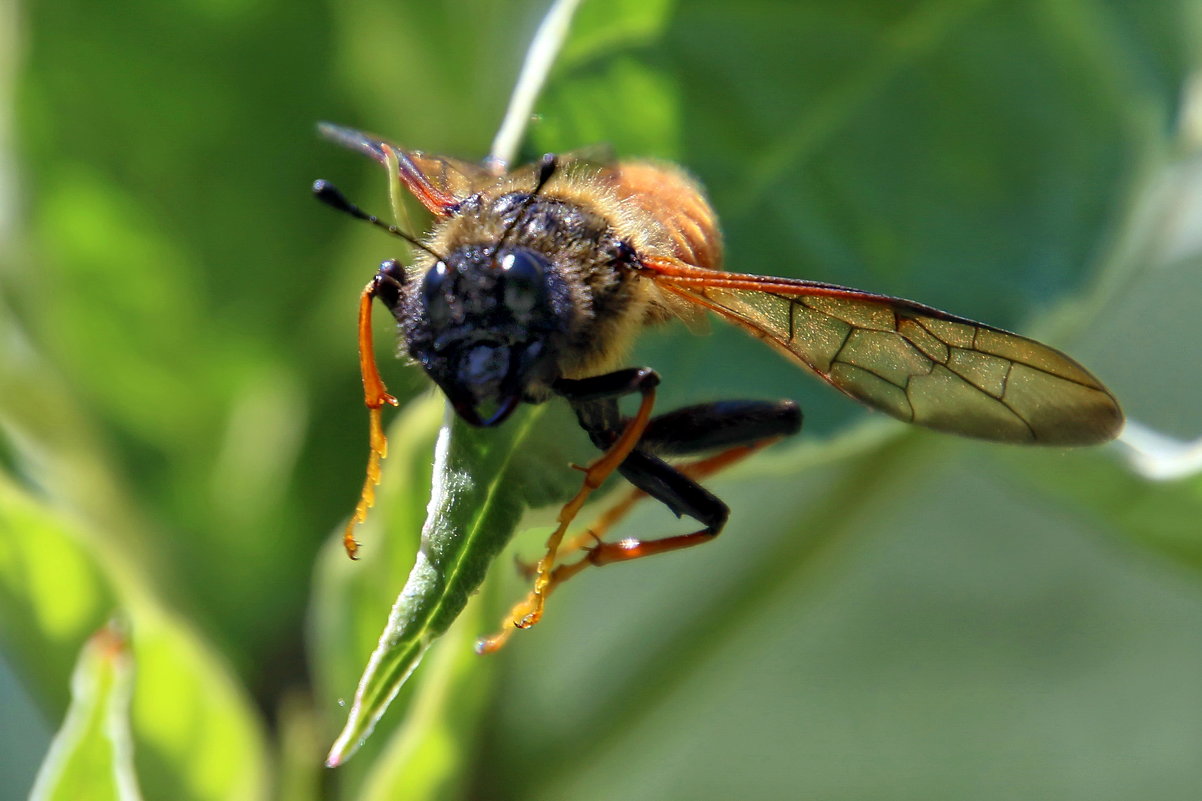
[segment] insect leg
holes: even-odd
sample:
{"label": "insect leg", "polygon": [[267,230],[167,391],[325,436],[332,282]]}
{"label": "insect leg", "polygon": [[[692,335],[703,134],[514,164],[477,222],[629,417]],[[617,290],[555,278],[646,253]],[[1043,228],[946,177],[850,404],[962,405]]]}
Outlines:
{"label": "insect leg", "polygon": [[[658,417],[650,423],[638,450],[618,469],[640,491],[660,501],[678,516],[688,515],[705,527],[692,533],[649,540],[626,538],[616,542],[596,542],[582,561],[569,566],[555,579],[560,583],[582,569],[585,564],[602,565],[625,561],[693,546],[718,536],[730,512],[725,504],[698,484],[696,480],[731,465],[779,438],[794,434],[801,428],[801,414],[796,404],[788,401],[777,403],[734,401],[689,407]],[[671,466],[653,454],[682,455],[724,447],[724,451],[706,459],[679,467]]]}
{"label": "insect leg", "polygon": [[630,368],[584,379],[560,379],[553,385],[556,392],[566,397],[575,405],[589,406],[596,403],[616,409],[616,398],[635,392],[641,393],[642,399],[638,411],[605,445],[605,453],[584,470],[585,476],[580,491],[562,507],[558,517],[558,525],[547,540],[545,553],[536,567],[533,589],[526,598],[513,607],[502,630],[495,635],[479,640],[475,649],[480,653],[493,652],[501,647],[515,628],[528,628],[536,624],[541,617],[558,549],[567,529],[587,499],[628,457],[639,442],[650,419],[659,375],[648,368]]}
{"label": "insect leg", "polygon": [[739,446],[750,446],[798,433],[801,427],[802,415],[796,403],[787,400],[777,402],[755,401],[724,401],[681,408],[655,417],[649,422],[639,449],[664,456],[688,455],[706,451]]}
{"label": "insect leg", "polygon": [[[727,401],[683,408],[653,418],[649,423],[637,450],[659,455],[678,456],[725,448],[714,455],[683,464],[673,464],[673,469],[696,482],[729,467],[779,439],[796,433],[801,427],[801,412],[794,402]],[[609,508],[589,527],[560,548],[560,558],[598,542],[640,500],[648,496],[636,480],[627,477],[636,489]],[[578,566],[560,565],[555,572],[562,575],[561,571]],[[675,511],[672,504],[659,499]]]}
{"label": "insect leg", "polygon": [[351,559],[357,559],[358,544],[354,537],[354,528],[365,519],[368,511],[374,504],[375,488],[380,479],[380,462],[387,454],[387,441],[381,422],[381,408],[385,403],[397,406],[397,400],[388,393],[378,370],[374,355],[371,315],[372,301],[378,297],[391,309],[398,303],[405,275],[403,267],[395,260],[387,260],[381,264],[376,274],[363,290],[360,300],[358,330],[359,356],[365,403],[369,411],[370,425],[370,449],[365,481],[356,508],[345,529],[343,538],[345,550]]}
{"label": "insect leg", "polygon": [[[779,403],[753,402],[726,402],[685,408],[650,420],[636,449],[627,455],[618,469],[637,489],[606,511],[592,527],[556,553],[587,547],[589,555],[574,563],[557,565],[540,562],[541,576],[546,579],[540,596],[544,599],[558,586],[589,565],[605,565],[688,547],[710,540],[722,530],[729,512],[726,504],[695,482],[743,459],[780,438],[798,432],[802,416],[796,405],[788,401]],[[677,515],[687,515],[701,522],[705,528],[692,533],[644,541],[628,538],[612,544],[601,540],[608,528],[617,523],[639,499],[648,495],[662,502]],[[652,454],[683,455],[725,447],[720,453],[676,468]],[[477,643],[477,650],[482,653],[498,650],[513,630],[506,629]],[[616,432],[592,431],[594,441],[612,439]],[[513,609],[514,626],[523,627],[518,615],[529,599]],[[581,413],[581,421],[597,419],[595,415]]]}

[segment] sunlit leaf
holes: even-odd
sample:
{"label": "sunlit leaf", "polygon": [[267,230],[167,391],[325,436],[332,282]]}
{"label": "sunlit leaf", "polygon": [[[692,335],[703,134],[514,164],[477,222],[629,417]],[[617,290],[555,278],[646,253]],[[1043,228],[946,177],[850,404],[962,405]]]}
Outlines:
{"label": "sunlit leaf", "polygon": [[131,603],[133,650],[139,671],[133,699],[133,727],[143,769],[140,775],[148,796],[157,797],[164,795],[197,801],[257,801],[265,796],[270,764],[259,720],[225,664],[180,616],[163,611],[150,603]]}
{"label": "sunlit leaf", "polygon": [[38,692],[45,706],[57,714],[66,707],[68,681],[78,644],[101,625],[115,607],[115,596],[102,574],[60,517],[25,493],[0,474],[0,638],[4,643],[10,659]]}
{"label": "sunlit leaf", "polygon": [[119,626],[109,625],[89,639],[82,652],[71,681],[72,702],[65,719],[41,768],[31,796],[32,801],[138,801],[142,798],[135,773],[129,716],[134,667],[127,641]]}
{"label": "sunlit leaf", "polygon": [[166,611],[122,558],[97,546],[86,528],[22,493],[5,479],[0,482],[0,583],[4,602],[0,606],[0,631],[18,672],[32,676],[35,687],[44,687],[48,707],[57,706],[60,692],[67,686],[66,656],[86,638],[86,627],[122,608],[127,630],[121,648],[138,666],[132,692],[131,730],[138,753],[140,782],[152,798],[166,793],[182,801],[253,800],[263,798],[266,753],[259,721],[222,660],[179,615]]}

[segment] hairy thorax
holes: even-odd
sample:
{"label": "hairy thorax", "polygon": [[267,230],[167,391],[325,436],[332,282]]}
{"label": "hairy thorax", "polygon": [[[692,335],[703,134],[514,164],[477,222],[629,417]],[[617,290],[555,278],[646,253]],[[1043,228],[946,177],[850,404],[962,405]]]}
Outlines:
{"label": "hairy thorax", "polygon": [[[529,183],[506,177],[469,195],[455,214],[434,228],[428,245],[437,253],[452,254],[461,249],[496,247],[496,243],[539,251],[551,265],[550,280],[564,328],[553,338],[561,374],[567,378],[582,378],[616,367],[641,328],[679,315],[688,318],[697,311],[679,308],[638,271],[642,259],[676,259],[699,267],[718,268],[721,262],[721,242],[713,211],[693,181],[675,168],[640,162],[628,162],[610,167],[583,167],[560,172],[532,198]],[[419,262],[418,272],[430,267]]]}
{"label": "hairy thorax", "polygon": [[686,312],[660,294],[655,285],[640,274],[641,258],[668,258],[715,270],[721,264],[721,242],[713,213],[696,184],[678,169],[642,162],[628,162],[608,168],[568,170],[558,174],[533,198],[527,186],[506,178],[467,197],[458,212],[431,232],[430,248],[439,253],[504,244],[538,251],[549,261],[564,327],[555,338],[560,374],[569,378],[585,377],[614,368],[625,355],[640,328]]}

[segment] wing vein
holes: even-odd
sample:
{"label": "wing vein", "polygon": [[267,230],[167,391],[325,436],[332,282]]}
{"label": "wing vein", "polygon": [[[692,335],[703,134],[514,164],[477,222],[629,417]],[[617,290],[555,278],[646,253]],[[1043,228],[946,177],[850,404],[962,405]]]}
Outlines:
{"label": "wing vein", "polygon": [[1097,443],[1113,438],[1122,426],[1122,414],[1115,399],[1092,375],[1068,356],[1028,338],[908,301],[825,284],[712,271],[671,260],[642,260],[658,287],[715,312],[779,349],[843,393],[902,420],[949,432],[998,441],[1075,445]]}

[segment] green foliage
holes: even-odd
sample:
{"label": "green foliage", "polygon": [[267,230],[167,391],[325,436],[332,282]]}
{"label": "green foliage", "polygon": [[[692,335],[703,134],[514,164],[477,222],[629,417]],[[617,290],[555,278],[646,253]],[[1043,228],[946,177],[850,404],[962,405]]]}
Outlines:
{"label": "green foliage", "polygon": [[[27,675],[41,702],[57,717],[64,707],[73,647],[77,649],[117,610],[128,620],[129,644],[117,632],[104,630],[87,646],[70,682],[73,704],[44,771],[46,798],[73,797],[67,789],[106,769],[113,774],[114,797],[127,798],[125,786],[141,784],[148,796],[187,799],[250,799],[262,797],[268,773],[268,756],[261,723],[221,658],[197,636],[191,623],[162,607],[147,587],[146,580],[119,551],[98,541],[97,533],[6,483],[0,515],[3,597],[0,626],[16,667]],[[133,729],[141,782],[130,777],[130,733]],[[96,733],[112,743],[95,743]]]}
{"label": "green foliage", "polygon": [[[1067,453],[962,443],[872,419],[735,330],[703,338],[676,327],[648,333],[627,360],[661,372],[660,408],[724,397],[797,397],[807,413],[804,435],[709,483],[733,510],[726,534],[704,549],[584,574],[553,597],[544,621],[489,658],[470,653],[524,589],[502,548],[516,531],[519,557],[537,556],[548,517],[528,510],[570,493],[591,450],[560,404],[528,410],[494,433],[452,429],[430,519],[432,465],[444,409],[415,370],[382,360],[389,387],[406,402],[390,427],[390,454],[358,563],[346,559],[336,538],[360,483],[367,436],[354,351],[356,296],[380,259],[397,255],[397,242],[332,215],[305,195],[312,178],[329,177],[377,214],[389,202],[380,170],[314,136],[321,118],[374,131],[404,144],[467,158],[484,156],[544,3],[369,1],[337,6],[230,1],[126,8],[30,2],[0,79],[17,97],[10,157],[17,179],[1,182],[0,353],[0,754],[44,754],[43,798],[77,780],[111,798],[136,785],[147,799],[467,798],[1192,798],[1202,779],[1195,752],[1201,732],[1198,476],[1155,484],[1132,474],[1109,448]],[[609,142],[619,154],[677,160],[703,180],[723,221],[730,269],[820,279],[904,296],[1048,340],[1086,363],[1144,425],[1197,437],[1199,251],[1189,211],[1198,192],[1195,115],[1186,90],[1201,33],[1191,0],[688,2],[585,1],[532,122],[525,155]],[[359,754],[334,772],[319,767],[347,720],[357,683],[380,649],[346,742],[354,744],[398,692]],[[0,756],[0,799],[27,797],[37,762]],[[648,505],[617,534],[674,532],[672,515]],[[90,638],[116,616],[129,642],[107,658]],[[468,569],[410,574],[422,546]],[[394,348],[382,325],[378,353]]]}
{"label": "green foliage", "polygon": [[69,801],[82,798],[137,801],[141,798],[134,769],[129,724],[129,701],[132,688],[132,661],[125,642],[117,628],[111,626],[100,631],[86,644],[72,679],[72,704],[66,720],[43,765],[31,797],[37,801]]}
{"label": "green foliage", "polygon": [[515,531],[525,510],[564,501],[572,494],[574,478],[570,472],[554,469],[568,463],[560,438],[547,435],[566,429],[566,420],[546,421],[545,407],[521,410],[500,432],[474,429],[458,420],[444,430],[436,448],[433,470],[435,484],[415,561],[359,685],[347,724],[332,748],[328,761],[331,766],[340,765],[359,748],[431,644],[451,626],[484,579],[490,565]]}

